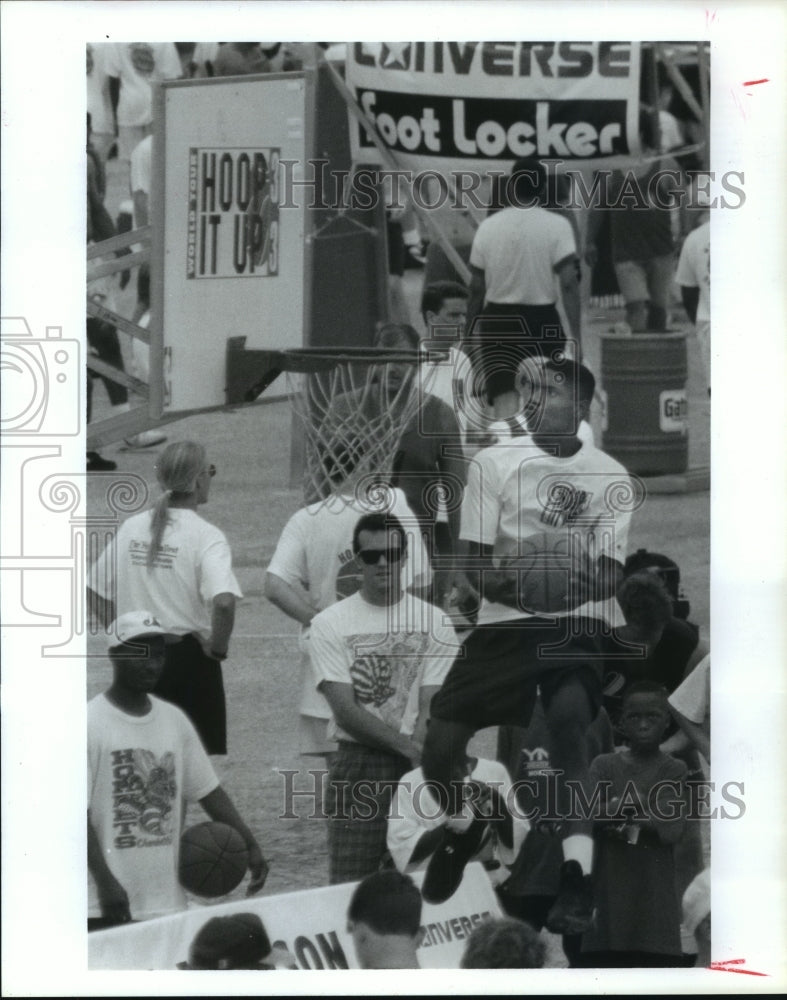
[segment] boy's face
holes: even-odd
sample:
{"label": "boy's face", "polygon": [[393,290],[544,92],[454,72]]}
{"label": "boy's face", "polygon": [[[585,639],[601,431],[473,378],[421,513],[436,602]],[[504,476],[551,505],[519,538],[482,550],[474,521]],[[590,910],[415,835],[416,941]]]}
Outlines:
{"label": "boy's face", "polygon": [[633,695],[626,700],[621,717],[621,727],[632,749],[656,749],[662,740],[668,722],[669,714],[663,697],[654,693],[642,692]]}
{"label": "boy's face", "polygon": [[165,645],[163,637],[159,634],[142,636],[129,641],[135,644],[147,647],[147,655],[141,651],[139,655],[113,657],[116,682],[131,691],[138,693],[148,693],[154,689],[162,673],[165,661]]}
{"label": "boy's face", "polygon": [[561,372],[548,368],[542,368],[539,373],[540,384],[534,388],[534,397],[525,409],[528,426],[531,433],[543,435],[575,435],[580,417],[576,388],[573,382]]}

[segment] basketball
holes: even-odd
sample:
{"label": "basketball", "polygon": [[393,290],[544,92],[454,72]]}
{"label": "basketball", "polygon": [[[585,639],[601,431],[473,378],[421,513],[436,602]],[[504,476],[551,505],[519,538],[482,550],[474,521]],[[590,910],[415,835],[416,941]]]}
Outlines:
{"label": "basketball", "polygon": [[[518,544],[519,554],[500,559],[500,573],[492,575],[492,595],[485,581],[485,591],[491,599],[515,607],[523,612],[552,614],[574,610],[592,598],[594,575],[586,549],[575,534],[543,532],[523,538]],[[492,596],[499,586],[499,596]]]}
{"label": "basketball", "polygon": [[239,885],[248,868],[248,855],[244,840],[235,829],[224,823],[209,821],[189,827],[181,836],[179,863],[179,879],[182,886],[191,893],[208,898],[215,898],[229,893]]}

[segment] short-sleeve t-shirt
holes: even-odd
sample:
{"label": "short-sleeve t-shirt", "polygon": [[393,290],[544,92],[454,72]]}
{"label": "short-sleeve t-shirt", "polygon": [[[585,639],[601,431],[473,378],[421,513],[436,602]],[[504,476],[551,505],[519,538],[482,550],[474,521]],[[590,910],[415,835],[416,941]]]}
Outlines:
{"label": "short-sleeve t-shirt", "polygon": [[[178,879],[178,852],[182,829],[183,803],[199,801],[218,787],[219,781],[192,724],[180,709],[151,695],[151,711],[145,716],[133,716],[119,709],[102,693],[87,705],[88,765],[87,769],[89,818],[110,869],[129,895],[131,916],[136,920],[153,918],[185,908],[187,899]],[[101,916],[95,883],[89,875],[89,916]]]}
{"label": "short-sleeve t-shirt", "polygon": [[[495,559],[518,555],[521,540],[546,532],[557,536],[579,532],[586,546],[597,556],[604,555],[621,562],[625,559],[631,515],[628,509],[615,509],[615,496],[633,498],[633,486],[625,467],[586,441],[571,457],[557,458],[545,453],[526,438],[521,438],[522,445],[509,441],[480,450],[470,465],[461,511],[460,538],[492,547]],[[479,625],[529,616],[521,610],[484,600],[478,617]],[[594,614],[618,625],[618,610],[615,601],[571,610],[571,614]]]}
{"label": "short-sleeve t-shirt", "polygon": [[119,78],[121,82],[117,112],[117,125],[125,127],[136,127],[148,124],[152,121],[152,83],[181,77],[182,71],[180,58],[173,42],[118,42],[109,46],[106,55],[106,70],[109,75]]}
{"label": "short-sleeve t-shirt", "polygon": [[[396,604],[389,606],[372,605],[358,593],[324,610],[311,621],[311,653],[318,689],[325,681],[352,685],[357,704],[398,732],[411,735],[417,722],[419,689],[423,686],[441,685],[458,651],[458,643],[453,627],[443,622],[444,614],[439,608],[406,594]],[[357,742],[333,721],[328,732],[332,738]]]}
{"label": "short-sleeve t-shirt", "polygon": [[508,207],[483,220],[475,233],[469,263],[485,272],[486,302],[532,305],[548,305],[557,302],[559,289],[555,269],[559,264],[576,255],[576,242],[571,225],[566,218],[540,207],[535,206],[526,208]]}
{"label": "short-sleeve t-shirt", "polygon": [[681,250],[675,280],[679,285],[699,288],[696,319],[697,323],[710,320],[710,221],[700,225],[687,236]]}
{"label": "short-sleeve t-shirt", "polygon": [[112,590],[113,542],[109,544],[89,572],[89,587],[105,599],[115,598],[117,617],[131,611],[148,610],[154,612],[168,632],[175,635],[196,633],[208,640],[211,634],[211,602],[219,593],[230,593],[238,597],[243,596],[232,569],[231,551],[223,533],[190,509],[178,508],[169,510],[169,522],[165,528],[160,549],[151,568],[146,565],[151,536],[152,511],[145,511],[128,519],[119,529],[114,545],[117,570],[115,595]]}
{"label": "short-sleeve t-shirt", "polygon": [[680,907],[677,888],[673,845],[685,827],[686,804],[684,784],[687,769],[685,764],[663,753],[644,762],[625,751],[600,755],[591,762],[588,783],[591,789],[606,789],[607,802],[614,796],[634,805],[640,803],[649,812],[653,829],[641,830],[637,844],[632,844],[600,834],[596,838],[593,870],[595,915],[591,926],[582,939],[582,951],[638,951],[677,956],[681,954]]}
{"label": "short-sleeve t-shirt", "polygon": [[372,512],[386,513],[398,519],[408,537],[407,554],[402,563],[402,587],[427,586],[430,578],[429,558],[414,514],[409,507],[402,490],[383,485],[368,501],[361,496],[335,496],[296,511],[286,524],[267,570],[292,586],[302,586],[308,590],[312,599],[320,610],[356,592],[361,585],[361,575],[352,551],[352,539],[355,526],[362,515]]}
{"label": "short-sleeve t-shirt", "polygon": [[[305,588],[318,609],[322,610],[357,592],[361,584],[361,574],[351,549],[354,529],[361,515],[372,512],[387,513],[398,519],[408,537],[407,554],[402,563],[401,585],[404,589],[428,587],[431,573],[428,553],[416,519],[400,489],[381,484],[380,489],[372,489],[368,498],[361,493],[334,496],[301,509],[290,518],[281,535],[268,570],[291,586]],[[302,713],[327,718],[331,716],[325,700],[316,689],[311,667],[307,663],[300,707]],[[301,647],[306,657],[310,655],[310,626],[301,629]]]}

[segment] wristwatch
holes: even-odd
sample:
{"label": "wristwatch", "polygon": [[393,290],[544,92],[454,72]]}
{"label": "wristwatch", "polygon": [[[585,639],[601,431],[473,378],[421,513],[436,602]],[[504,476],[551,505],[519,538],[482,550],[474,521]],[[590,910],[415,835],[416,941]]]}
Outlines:
{"label": "wristwatch", "polygon": [[223,661],[227,658],[228,652],[220,653],[212,649],[211,648],[210,655],[211,658],[217,661]]}

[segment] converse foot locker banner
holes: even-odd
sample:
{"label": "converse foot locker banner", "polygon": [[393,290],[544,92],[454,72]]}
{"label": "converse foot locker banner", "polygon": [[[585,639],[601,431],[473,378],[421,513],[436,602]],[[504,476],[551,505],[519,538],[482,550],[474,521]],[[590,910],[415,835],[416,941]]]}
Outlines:
{"label": "converse foot locker banner", "polygon": [[[525,157],[560,159],[574,165],[606,165],[639,152],[637,133],[640,69],[640,44],[626,41],[565,42],[350,42],[347,47],[347,80],[358,102],[402,168],[420,172],[507,172],[513,159]],[[357,162],[379,162],[377,151],[361,125],[351,117],[353,156]]]}

